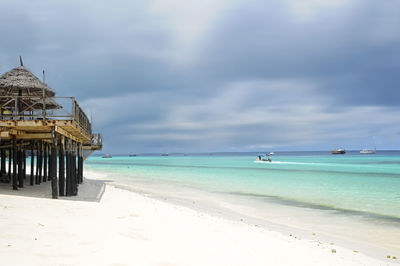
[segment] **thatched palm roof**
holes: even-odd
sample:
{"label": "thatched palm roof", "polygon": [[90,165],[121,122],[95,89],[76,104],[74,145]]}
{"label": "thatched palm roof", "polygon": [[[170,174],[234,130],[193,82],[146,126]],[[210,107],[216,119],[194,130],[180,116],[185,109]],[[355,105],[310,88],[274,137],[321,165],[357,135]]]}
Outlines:
{"label": "thatched palm roof", "polygon": [[55,95],[54,91],[41,81],[33,74],[23,66],[20,66],[9,71],[0,76],[0,95],[5,96],[9,96],[13,95],[18,96],[20,92],[23,96],[27,95],[36,96],[42,96],[44,92],[47,97],[52,97]]}

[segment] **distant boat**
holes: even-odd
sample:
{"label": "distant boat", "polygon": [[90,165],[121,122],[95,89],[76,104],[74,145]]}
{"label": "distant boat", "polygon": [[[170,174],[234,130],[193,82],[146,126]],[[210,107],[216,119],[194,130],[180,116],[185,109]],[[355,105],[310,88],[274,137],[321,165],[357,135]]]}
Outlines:
{"label": "distant boat", "polygon": [[375,154],[376,152],[376,150],[362,149],[360,152],[360,154]]}
{"label": "distant boat", "polygon": [[268,155],[263,156],[265,155],[258,155],[256,159],[258,161],[265,161],[272,162],[272,161],[269,155],[267,154]]}
{"label": "distant boat", "polygon": [[274,152],[270,152],[269,155],[274,155],[275,153]]}
{"label": "distant boat", "polygon": [[376,149],[375,142],[374,143],[374,147],[373,151],[372,149],[362,149],[360,152],[360,154],[374,154],[376,153]]}
{"label": "distant boat", "polygon": [[103,158],[111,158],[113,157],[109,154],[106,154],[101,157]]}
{"label": "distant boat", "polygon": [[331,153],[334,154],[345,154],[346,153],[345,149],[340,148],[338,149],[332,150]]}
{"label": "distant boat", "polygon": [[136,157],[138,155],[134,154],[129,154],[129,157]]}
{"label": "distant boat", "polygon": [[169,156],[169,154],[168,153],[165,153],[161,154],[161,156]]}

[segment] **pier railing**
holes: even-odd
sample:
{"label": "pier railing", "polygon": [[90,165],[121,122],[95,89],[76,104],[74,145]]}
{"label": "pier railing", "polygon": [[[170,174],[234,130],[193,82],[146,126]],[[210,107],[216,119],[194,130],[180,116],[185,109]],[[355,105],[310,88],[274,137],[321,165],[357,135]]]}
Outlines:
{"label": "pier railing", "polygon": [[90,146],[102,147],[102,135],[99,133],[94,133],[96,134],[92,134],[91,142]]}
{"label": "pier railing", "polygon": [[31,96],[0,96],[0,120],[11,120],[15,121],[26,120],[70,120],[75,122],[79,130],[88,136],[92,136],[91,125],[88,118],[77,102],[74,97],[53,97]]}

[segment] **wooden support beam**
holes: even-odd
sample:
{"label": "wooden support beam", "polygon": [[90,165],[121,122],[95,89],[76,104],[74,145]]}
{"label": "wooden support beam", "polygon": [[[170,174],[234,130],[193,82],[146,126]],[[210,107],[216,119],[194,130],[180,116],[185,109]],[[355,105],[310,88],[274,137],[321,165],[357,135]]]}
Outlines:
{"label": "wooden support beam", "polygon": [[23,164],[23,179],[26,180],[26,159],[27,155],[26,154],[26,149],[25,151],[24,147],[20,147],[22,148]]}
{"label": "wooden support beam", "polygon": [[1,169],[0,174],[2,182],[8,182],[8,178],[6,174],[6,151],[3,147],[0,152],[1,154]]}
{"label": "wooden support beam", "polygon": [[64,129],[58,126],[55,127],[56,132],[66,137],[71,140],[76,141],[80,142],[79,141],[79,139],[74,136]]}
{"label": "wooden support beam", "polygon": [[[0,148],[12,148],[12,143],[8,144],[0,145]],[[24,142],[17,145],[22,146],[26,146],[31,144],[28,142]]]}
{"label": "wooden support beam", "polygon": [[35,180],[35,184],[40,184],[39,181],[39,150],[40,146],[38,142],[37,142],[35,146],[36,152],[36,169]]}
{"label": "wooden support beam", "polygon": [[48,165],[48,181],[51,181],[51,176],[50,174],[52,170],[51,169],[52,165],[51,160],[52,147],[51,149],[52,144],[51,142],[49,146],[48,144],[48,160],[49,164]]}
{"label": "wooden support beam", "polygon": [[42,140],[47,139],[51,139],[51,133],[23,133],[25,134],[17,135],[16,134],[16,139],[28,139],[26,140],[38,139]]}
{"label": "wooden support beam", "polygon": [[47,182],[48,176],[48,147],[47,143],[44,143],[43,146],[43,162],[44,160],[43,169],[43,182]]}
{"label": "wooden support beam", "polygon": [[0,134],[0,138],[4,138],[5,139],[10,137],[10,133],[7,131],[1,131]]}
{"label": "wooden support beam", "polygon": [[45,120],[47,121],[41,120],[0,120],[0,127],[14,128],[17,127],[34,127],[39,128],[37,127],[49,128],[52,126],[73,126],[73,124],[71,120]]}
{"label": "wooden support beam", "polygon": [[30,178],[30,185],[33,186],[34,184],[34,165],[35,151],[34,146],[35,148],[35,143],[32,139],[31,144],[31,161]]}
{"label": "wooden support beam", "polygon": [[13,153],[12,155],[12,149],[10,146],[9,150],[9,154],[8,169],[8,174],[9,182],[11,182],[12,178],[12,161],[13,155],[12,157]]}
{"label": "wooden support beam", "polygon": [[38,144],[37,150],[38,149],[37,167],[37,184],[40,184],[42,181],[42,174],[43,156],[43,152],[42,147],[43,145],[40,141]]}
{"label": "wooden support beam", "polygon": [[17,177],[17,150],[16,141],[17,140],[13,139],[13,165],[12,182],[13,190],[18,190]]}
{"label": "wooden support beam", "polygon": [[51,177],[52,197],[53,199],[57,199],[58,197],[58,186],[57,173],[57,169],[56,142],[56,134],[54,126],[52,129],[52,134],[51,155],[51,171],[50,175]]}
{"label": "wooden support beam", "polygon": [[78,191],[78,184],[76,166],[76,146],[77,146],[75,142],[74,141],[72,145],[71,164],[71,170],[72,188],[72,195],[75,196],[77,195]]}
{"label": "wooden support beam", "polygon": [[66,145],[66,182],[66,196],[71,196],[71,175],[70,166],[71,164],[70,141],[67,137],[65,141]]}
{"label": "wooden support beam", "polygon": [[82,145],[80,142],[78,145],[78,178],[79,184],[83,183],[83,150]]}
{"label": "wooden support beam", "polygon": [[65,144],[65,140],[64,142],[65,137],[63,136],[62,135],[60,139],[59,152],[59,194],[60,196],[64,196],[65,194],[65,160],[64,156]]}
{"label": "wooden support beam", "polygon": [[[0,120],[0,137],[10,139],[15,136],[19,139],[46,139],[50,140],[51,128],[55,126],[57,127],[56,132],[78,142],[85,142],[90,141],[91,135],[81,128],[78,123],[72,121],[64,120],[50,120],[46,121],[34,120],[21,120],[17,121],[9,120]],[[47,134],[42,137],[34,134]]]}
{"label": "wooden support beam", "polygon": [[23,164],[22,159],[23,161],[22,149],[19,145],[17,148],[17,159],[18,177],[18,186],[19,188],[23,188],[24,187],[23,170]]}

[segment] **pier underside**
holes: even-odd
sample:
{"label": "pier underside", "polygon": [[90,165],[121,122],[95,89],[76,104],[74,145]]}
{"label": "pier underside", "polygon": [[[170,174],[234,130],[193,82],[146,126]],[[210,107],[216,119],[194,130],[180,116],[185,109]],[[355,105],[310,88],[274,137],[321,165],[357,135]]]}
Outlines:
{"label": "pier underside", "polygon": [[[90,127],[83,127],[75,120],[31,120],[0,120],[0,182],[10,184],[14,190],[25,187],[25,183],[32,185],[38,185],[43,182],[51,181],[52,185],[52,197],[56,198],[59,196],[73,196],[78,194],[78,185],[83,182],[83,160],[96,150],[101,150],[102,146],[101,134],[92,134]],[[29,155],[31,158],[30,175],[27,171],[27,163],[26,159]]]}

